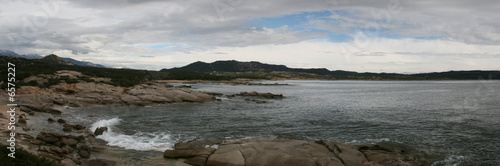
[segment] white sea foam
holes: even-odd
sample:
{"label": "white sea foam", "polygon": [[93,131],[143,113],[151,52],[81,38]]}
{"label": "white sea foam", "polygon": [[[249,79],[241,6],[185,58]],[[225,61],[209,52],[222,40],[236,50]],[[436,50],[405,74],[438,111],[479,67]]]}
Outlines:
{"label": "white sea foam", "polygon": [[118,118],[113,118],[111,119],[101,120],[96,122],[92,124],[90,129],[91,131],[95,131],[96,128],[101,127],[108,127],[108,131],[112,131],[112,127],[119,123],[122,120]]}
{"label": "white sea foam", "polygon": [[205,148],[209,148],[218,149],[219,147],[219,145],[217,144],[213,144],[215,145],[206,145]]}
{"label": "white sea foam", "polygon": [[216,99],[225,100],[231,100],[229,98],[225,97],[216,97]]}
{"label": "white sea foam", "polygon": [[102,135],[96,137],[104,140],[108,142],[108,145],[113,146],[117,146],[122,147],[126,149],[131,149],[144,151],[151,150],[160,151],[162,152],[168,149],[172,149],[175,141],[172,141],[171,135],[167,133],[137,133],[133,135],[128,135],[111,132],[107,132]]}
{"label": "white sea foam", "polygon": [[456,155],[452,155],[447,158],[443,160],[439,161],[433,163],[432,166],[439,165],[447,165],[454,166],[461,165],[459,164],[467,158],[464,156]]}
{"label": "white sea foam", "polygon": [[121,119],[117,118],[113,118],[111,119],[98,121],[93,124],[92,125],[91,129],[94,130],[98,127],[104,126],[108,127],[108,131],[103,133],[103,134],[96,137],[97,138],[104,140],[111,146],[115,146],[122,147],[126,149],[131,149],[143,151],[153,150],[162,152],[168,149],[172,149],[175,142],[173,140],[171,134],[165,132],[161,132],[149,133],[138,132],[133,135],[129,135],[113,132],[114,126],[120,123]]}
{"label": "white sea foam", "polygon": [[345,143],[352,144],[376,144],[382,142],[388,142],[391,140],[388,138],[382,138],[378,139],[371,139],[357,140],[353,140]]}

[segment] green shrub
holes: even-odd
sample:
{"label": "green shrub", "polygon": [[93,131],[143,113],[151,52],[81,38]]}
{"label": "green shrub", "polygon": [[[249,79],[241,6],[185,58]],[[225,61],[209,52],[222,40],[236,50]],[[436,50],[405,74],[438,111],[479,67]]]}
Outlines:
{"label": "green shrub", "polygon": [[38,86],[38,82],[35,80],[31,80],[33,81],[29,81],[27,84],[30,86]]}
{"label": "green shrub", "polygon": [[30,153],[20,149],[16,149],[15,158],[12,158],[7,155],[11,152],[10,151],[5,145],[0,145],[0,165],[5,166],[57,166],[61,165],[53,161],[51,161],[45,158],[40,158]]}
{"label": "green shrub", "polygon": [[62,80],[69,80],[70,79],[69,76],[60,76],[59,79]]}
{"label": "green shrub", "polygon": [[69,79],[64,81],[69,84],[77,83],[80,82],[76,79]]}
{"label": "green shrub", "polygon": [[8,88],[8,84],[4,82],[3,83],[0,87],[0,89],[3,89],[4,90]]}
{"label": "green shrub", "polygon": [[42,85],[45,87],[51,87],[49,86],[55,85],[61,83],[61,80],[57,79],[51,79],[53,78],[49,79],[47,79],[49,80]]}
{"label": "green shrub", "polygon": [[94,82],[96,81],[90,78],[91,77],[84,76],[83,77],[79,77],[79,79],[87,82]]}

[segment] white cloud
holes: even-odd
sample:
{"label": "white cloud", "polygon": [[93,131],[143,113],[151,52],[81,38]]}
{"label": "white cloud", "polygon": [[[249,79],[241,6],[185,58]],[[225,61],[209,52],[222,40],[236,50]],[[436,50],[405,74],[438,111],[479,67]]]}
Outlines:
{"label": "white cloud", "polygon": [[292,67],[317,68],[325,67],[331,70],[346,70],[364,72],[398,72],[413,73],[458,70],[471,70],[480,68],[486,70],[497,70],[500,66],[497,62],[500,60],[500,46],[482,45],[473,45],[456,42],[440,40],[391,39],[381,39],[373,39],[366,48],[361,50],[353,48],[353,45],[348,43],[332,43],[327,41],[317,40],[313,40],[296,43],[284,44],[276,45],[272,44],[241,47],[220,47],[208,50],[194,51],[189,53],[179,52],[173,52],[152,58],[137,58],[134,67],[157,70],[164,68],[180,67],[196,61],[212,62],[218,60],[260,61],[265,63],[278,64],[282,64]]}
{"label": "white cloud", "polygon": [[[328,0],[306,1],[302,0],[248,1],[225,1],[221,0],[205,1],[182,0],[162,1],[158,0],[136,1],[121,0],[105,1],[92,0],[78,1],[55,0],[33,1],[14,1],[6,0],[0,7],[0,48],[12,50],[22,54],[33,53],[43,54],[58,53],[65,56],[114,66],[155,69],[172,67],[200,60],[211,61],[224,59],[255,60],[271,63],[285,64],[297,67],[326,67],[332,70],[336,69],[362,71],[412,72],[469,69],[500,69],[499,65],[492,63],[499,59],[500,27],[500,1],[495,0],[479,1],[453,0],[439,1],[418,1],[402,0],[380,1],[354,1]],[[326,30],[322,32],[312,31],[305,32],[285,24],[277,28],[262,27],[255,29],[249,21],[266,17],[275,17],[317,11],[332,11],[333,15],[322,18],[310,17],[303,27]],[[355,41],[339,43],[323,41],[328,32],[334,34],[345,34],[357,37]],[[162,50],[144,45],[172,45]],[[418,37],[434,37],[426,40],[411,39]],[[395,39],[388,39],[388,35],[396,35]],[[365,28],[377,29],[381,31],[367,30]]]}

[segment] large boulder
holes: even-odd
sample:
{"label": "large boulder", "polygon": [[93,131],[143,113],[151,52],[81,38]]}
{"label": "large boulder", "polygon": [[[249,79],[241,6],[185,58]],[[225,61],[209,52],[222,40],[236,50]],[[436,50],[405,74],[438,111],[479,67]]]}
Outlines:
{"label": "large boulder", "polygon": [[167,158],[191,158],[189,157],[208,155],[212,154],[213,150],[211,149],[194,149],[192,150],[166,150],[164,153],[164,157]]}
{"label": "large boulder", "polygon": [[68,122],[64,119],[58,119],[57,122],[59,123],[66,124]]}
{"label": "large boulder", "polygon": [[77,144],[79,142],[74,139],[67,139],[61,142],[65,143],[63,144],[73,147],[75,147]]}
{"label": "large boulder", "polygon": [[68,77],[72,79],[77,79],[79,77],[84,76],[81,72],[68,70],[59,70],[61,71],[57,71],[55,75],[59,77]]}
{"label": "large boulder", "polygon": [[78,153],[79,156],[84,159],[89,159],[90,157],[90,156],[89,152],[84,150],[80,150]]}
{"label": "large boulder", "polygon": [[89,146],[85,144],[81,144],[83,145],[79,145],[77,148],[78,152],[77,154],[82,158],[86,159],[90,158],[91,153],[91,149],[90,146]]}
{"label": "large boulder", "polygon": [[78,83],[70,84],[63,83],[51,86],[50,89],[56,92],[68,93],[72,94],[77,93],[80,95],[86,95],[94,93],[95,94],[111,94],[118,95],[122,93],[123,93],[124,89],[123,87],[114,86],[106,84],[91,82],[82,82]]}
{"label": "large boulder", "polygon": [[363,153],[358,150],[355,146],[347,144],[335,142],[328,141],[324,141],[324,145],[329,148],[335,148],[333,151],[338,158],[343,162],[345,166],[360,166],[364,163],[368,161]]}
{"label": "large boulder", "polygon": [[150,102],[146,102],[141,100],[139,97],[127,94],[125,94],[120,97],[122,101],[126,104],[131,105],[141,105],[139,106],[145,105],[149,105],[152,103]]}
{"label": "large boulder", "polygon": [[56,137],[50,136],[41,136],[43,137],[37,136],[37,139],[45,142],[48,143],[52,144],[58,142],[60,139]]}
{"label": "large boulder", "polygon": [[245,166],[245,158],[242,153],[241,149],[242,149],[240,144],[229,144],[222,146],[213,153],[208,159],[206,164],[209,166],[225,165],[240,166]]}
{"label": "large boulder", "polygon": [[176,143],[174,147],[176,149],[174,150],[166,150],[164,153],[164,157],[167,158],[190,158],[185,161],[185,162],[192,165],[206,165],[207,158],[216,150],[212,146],[215,145],[222,143],[224,139],[217,138],[213,138],[211,139],[197,139],[185,142]]}
{"label": "large boulder", "polygon": [[24,105],[20,105],[20,107],[21,111],[28,112],[42,112],[49,113],[57,115],[60,115],[62,112],[59,110],[49,107],[51,106],[38,105],[34,105],[26,104]]}
{"label": "large boulder", "polygon": [[388,147],[377,145],[373,145],[375,146],[362,146],[358,149],[365,154],[367,159],[372,162],[375,163],[382,165],[394,166],[405,165],[425,165],[426,161],[421,158],[418,156],[414,156],[411,154],[407,154],[405,150],[400,149],[392,147]]}
{"label": "large boulder", "polygon": [[[337,159],[331,156],[330,151],[324,146],[312,142],[292,140],[280,140],[258,139],[253,140],[237,141],[229,144],[239,144],[241,147],[241,152],[245,159],[247,165],[291,165],[289,166],[298,165],[342,165],[342,163]],[[225,146],[224,144],[219,149]]]}
{"label": "large boulder", "polygon": [[169,103],[173,102],[173,99],[171,98],[166,97],[158,95],[151,95],[147,94],[145,95],[141,95],[137,96],[140,100],[145,101],[149,101],[155,103]]}
{"label": "large boulder", "polygon": [[[302,166],[315,165],[341,166],[343,165],[341,161],[334,156],[325,146],[313,142],[290,140],[281,140],[259,139],[249,139],[251,140],[233,141],[221,144],[216,151],[207,158],[203,158],[205,154],[194,156],[190,155],[190,159],[186,160],[187,163],[195,165],[237,165],[279,165]],[[205,146],[195,141],[193,142],[186,142],[175,146],[179,148],[199,148]],[[171,153],[171,151],[167,151],[164,153]]]}
{"label": "large boulder", "polygon": [[259,93],[254,91],[252,92],[241,92],[238,94],[235,95],[241,96],[258,97],[262,98],[277,99],[283,98],[285,97],[281,94],[264,93]]}
{"label": "large boulder", "polygon": [[37,136],[36,139],[47,143],[53,144],[57,143],[61,140],[65,139],[66,138],[70,136],[68,135],[66,135],[55,133],[40,132]]}
{"label": "large boulder", "polygon": [[65,159],[61,161],[60,160],[61,165],[66,166],[77,166],[77,164],[70,159],[68,158]]}
{"label": "large boulder", "polygon": [[[314,142],[293,140],[269,139],[260,139],[236,140],[225,142],[217,139],[209,140],[198,139],[192,141],[177,143],[174,150],[167,150],[164,154],[164,158],[188,158],[185,162],[192,165],[205,165],[209,166],[226,165],[270,165],[305,166],[367,166],[396,165],[426,165],[425,161],[420,161],[421,157],[413,157],[405,155],[405,151],[400,149],[382,147],[377,145],[373,146],[355,146],[337,142],[327,141],[318,141]],[[219,146],[212,146],[215,142]]]}
{"label": "large boulder", "polygon": [[95,137],[96,136],[104,134],[102,133],[109,130],[108,129],[107,127],[100,127],[96,128],[96,130],[94,132]]}

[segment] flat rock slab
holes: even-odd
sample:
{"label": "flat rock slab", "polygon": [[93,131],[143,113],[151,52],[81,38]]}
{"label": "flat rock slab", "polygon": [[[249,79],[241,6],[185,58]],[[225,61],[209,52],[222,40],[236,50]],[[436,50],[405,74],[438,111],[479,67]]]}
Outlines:
{"label": "flat rock slab", "polygon": [[328,148],[330,151],[334,152],[336,156],[340,159],[345,166],[360,166],[364,163],[368,161],[365,156],[362,152],[358,150],[358,148],[352,145],[347,144],[343,143],[328,141],[317,141],[317,143],[321,144]]}
{"label": "flat rock slab", "polygon": [[276,165],[299,166],[309,166],[307,165],[315,166],[319,165],[321,166],[325,165],[332,166],[340,166],[344,165],[338,159],[333,156],[327,148],[322,145],[312,142],[289,140],[280,140],[258,139],[249,139],[251,140],[235,141],[222,144],[207,160],[207,165],[253,165],[272,166]]}
{"label": "flat rock slab", "polygon": [[191,157],[207,155],[205,156],[212,154],[213,150],[211,149],[194,149],[192,150],[166,150],[164,153],[164,157],[167,158],[187,158]]}
{"label": "flat rock slab", "polygon": [[[407,165],[426,165],[425,161],[421,161],[417,158],[405,155],[404,150],[393,148],[382,147],[377,145],[371,146],[357,146],[331,141],[315,141],[317,142],[295,140],[269,139],[228,140],[216,139],[208,140],[194,140],[175,144],[175,150],[166,150],[164,154],[164,158],[188,158],[185,162],[192,165],[209,166],[252,166],[256,165],[261,166],[373,166],[390,165],[394,166]],[[215,143],[219,144],[218,149],[206,148]]]}
{"label": "flat rock slab", "polygon": [[228,144],[220,147],[208,158],[207,163],[208,166],[219,166],[223,165],[238,166],[245,166],[245,158],[244,158],[242,153],[241,152],[241,145],[237,144]]}

